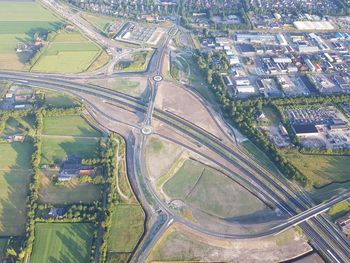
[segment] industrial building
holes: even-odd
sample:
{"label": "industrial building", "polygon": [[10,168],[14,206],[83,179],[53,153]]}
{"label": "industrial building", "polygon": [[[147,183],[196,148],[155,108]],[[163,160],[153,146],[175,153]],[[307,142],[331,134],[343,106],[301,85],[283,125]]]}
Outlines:
{"label": "industrial building", "polygon": [[296,136],[301,137],[317,136],[318,135],[318,131],[315,125],[313,124],[295,124],[292,126],[294,131],[296,135]]}
{"label": "industrial building", "polygon": [[235,39],[238,42],[245,43],[250,42],[248,43],[267,44],[276,44],[276,37],[275,35],[263,34],[236,34]]}
{"label": "industrial building", "polygon": [[334,26],[328,21],[294,21],[293,24],[297,30],[334,30]]}

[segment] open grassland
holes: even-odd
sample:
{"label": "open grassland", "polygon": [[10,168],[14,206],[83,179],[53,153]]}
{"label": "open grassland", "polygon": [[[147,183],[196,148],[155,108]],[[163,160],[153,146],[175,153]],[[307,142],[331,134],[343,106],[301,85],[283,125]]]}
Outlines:
{"label": "open grassland", "polygon": [[145,154],[148,172],[149,176],[153,179],[159,181],[163,177],[168,173],[170,173],[170,171],[179,158],[182,153],[184,149],[181,147],[175,144],[156,136],[152,135],[147,141],[146,148],[146,154]]}
{"label": "open grassland", "polygon": [[197,64],[194,60],[193,57],[192,52],[180,52],[176,53],[172,53],[171,62],[170,73],[173,78],[179,81],[180,81],[193,85],[197,86],[201,86],[205,81],[205,79]]}
{"label": "open grassland", "polygon": [[105,52],[103,50],[100,54],[92,64],[90,64],[89,68],[85,71],[93,72],[97,70],[102,68],[102,67],[107,65],[110,60],[110,56]]}
{"label": "open grassland", "polygon": [[141,206],[137,205],[118,205],[116,210],[112,217],[112,225],[108,242],[108,252],[130,252],[134,249],[144,230],[144,222],[145,216]]}
{"label": "open grassland", "polygon": [[92,224],[84,223],[37,223],[35,227],[35,238],[32,255],[31,254],[30,262],[36,263],[59,262],[81,263],[90,262],[90,258],[93,234],[94,229]]}
{"label": "open grassland", "polygon": [[116,64],[116,68],[114,68],[118,71],[127,72],[138,72],[147,70],[148,64],[154,52],[154,50],[145,50],[143,51],[138,51],[133,54],[132,55],[132,59],[129,61],[120,61],[120,62]]}
{"label": "open grassland", "polygon": [[180,199],[191,206],[209,214],[222,218],[237,217],[253,214],[256,212],[266,209],[266,205],[256,197],[250,193],[227,176],[216,170],[198,162],[190,160],[187,160],[174,176],[164,184],[164,191],[171,199]]}
{"label": "open grassland", "polygon": [[120,92],[136,97],[141,98],[145,98],[147,97],[149,92],[147,88],[146,82],[142,79],[137,78],[139,79],[121,78],[120,77],[116,78],[98,79],[89,81],[89,84],[95,85],[107,88],[111,90],[117,91]]}
{"label": "open grassland", "polygon": [[100,47],[95,44],[83,36],[78,32],[72,32],[60,31],[45,48],[43,52],[31,69],[32,71],[45,72],[70,73],[77,73],[86,71],[103,52]]}
{"label": "open grassland", "polygon": [[105,16],[101,16],[88,13],[81,13],[81,17],[83,18],[91,24],[97,29],[104,33],[108,33],[108,30],[109,28],[114,22],[113,18]]}
{"label": "open grassland", "polygon": [[349,212],[350,210],[350,200],[346,200],[346,201],[341,202],[335,205],[329,209],[328,214],[334,222],[337,218],[338,218],[343,216]]}
{"label": "open grassland", "polygon": [[53,107],[58,108],[66,108],[75,106],[78,104],[76,100],[72,97],[66,94],[54,92],[52,91],[45,91],[44,94],[45,94],[44,103],[45,106]]}
{"label": "open grassland", "polygon": [[121,201],[122,201],[129,204],[133,204],[138,203],[136,198],[134,194],[128,179],[125,160],[123,160],[119,159],[118,166],[118,173],[117,177],[118,183],[118,191],[121,191],[122,197]]}
{"label": "open grassland", "polygon": [[89,125],[84,119],[84,118],[78,115],[64,115],[66,116],[44,117],[44,125],[43,134],[46,135],[71,136],[88,137],[101,137],[101,133]]}
{"label": "open grassland", "polygon": [[189,160],[187,160],[183,165],[176,173],[176,174],[165,183],[164,188],[165,193],[170,197],[174,199],[182,199],[186,197],[191,191],[194,186],[197,182],[204,171],[205,167],[201,163]]}
{"label": "open grassland", "polygon": [[58,204],[62,204],[81,203],[91,203],[101,199],[101,191],[99,186],[92,184],[87,184],[79,183],[73,179],[69,181],[64,185],[56,186],[52,183],[49,177],[41,173],[40,182],[39,199],[41,203]]}
{"label": "open grassland", "polygon": [[35,1],[0,1],[0,69],[22,70],[25,66],[24,64],[27,59],[25,56],[17,55],[15,50],[18,43],[32,41],[35,33],[44,33],[57,30],[62,25],[58,18],[42,7],[41,7],[39,3]]}
{"label": "open grassland", "polygon": [[305,253],[311,249],[304,237],[292,229],[286,231],[276,236],[254,240],[238,240],[232,241],[216,239],[206,236],[194,233],[174,223],[156,243],[145,262],[260,262],[263,257],[264,262],[281,262],[297,255]]}
{"label": "open grassland", "polygon": [[31,143],[0,143],[0,150],[1,155],[0,162],[0,235],[10,236],[11,235],[21,235],[25,232],[26,212],[26,199],[28,191],[28,185],[30,181],[31,172],[30,168],[31,156],[33,150]]}
{"label": "open grassland", "polygon": [[314,155],[302,154],[296,150],[292,149],[286,149],[279,152],[285,157],[302,173],[306,176],[312,185],[318,188],[324,186],[333,182],[340,182],[350,180],[350,175],[349,171],[350,165],[350,156],[336,156],[318,155]]}
{"label": "open grassland", "polygon": [[350,189],[350,182],[346,182],[348,183],[333,183],[324,187],[317,189],[313,188],[310,192],[310,195],[312,198],[316,203],[320,203],[333,197],[339,195],[346,190]]}

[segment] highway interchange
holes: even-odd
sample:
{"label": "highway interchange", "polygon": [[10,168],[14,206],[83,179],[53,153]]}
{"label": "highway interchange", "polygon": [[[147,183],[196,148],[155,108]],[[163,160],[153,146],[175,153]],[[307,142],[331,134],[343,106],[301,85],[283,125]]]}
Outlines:
{"label": "highway interchange", "polygon": [[[103,111],[96,105],[84,97],[88,95],[125,111],[136,112],[143,114],[144,118],[142,125],[131,123],[122,123],[132,131],[132,135],[127,140],[127,162],[129,179],[137,196],[144,208],[149,224],[133,258],[134,262],[143,262],[154,245],[172,223],[179,222],[199,232],[219,238],[230,239],[248,239],[274,235],[294,226],[299,225],[310,239],[315,249],[329,262],[350,262],[350,244],[346,237],[331,223],[323,213],[333,205],[339,202],[350,198],[350,190],[322,204],[316,206],[304,192],[295,190],[290,183],[283,179],[272,175],[249,157],[235,143],[232,130],[222,118],[212,117],[232,144],[228,145],[215,135],[205,130],[175,114],[156,108],[154,104],[161,78],[164,58],[167,51],[168,45],[176,30],[171,30],[162,44],[156,51],[152,58],[146,71],[139,73],[113,73],[109,70],[92,74],[71,75],[45,74],[22,72],[0,72],[0,80],[8,80],[28,85],[72,94],[84,100],[91,115],[99,122],[98,116],[112,122],[120,122],[112,113]],[[274,205],[287,219],[262,232],[248,235],[214,231],[193,223],[175,213],[158,195],[148,181],[147,171],[144,159],[146,140],[150,133],[154,133],[166,139],[174,142],[212,162],[221,168],[223,172],[231,175],[236,181],[258,197]],[[147,103],[137,98],[119,92],[96,86],[75,81],[103,78],[134,76],[147,78],[151,93]],[[107,39],[77,17],[68,15],[68,11],[52,1],[45,0],[46,5],[73,23],[90,38],[112,53],[111,65],[115,65],[121,55],[117,50],[115,42]],[[152,123],[153,119],[169,127],[186,140],[195,142],[198,147],[193,146],[168,135],[152,130]],[[213,115],[209,105],[205,104],[205,108]],[[233,165],[236,169],[222,162],[222,159]],[[199,95],[195,94],[203,105]]]}

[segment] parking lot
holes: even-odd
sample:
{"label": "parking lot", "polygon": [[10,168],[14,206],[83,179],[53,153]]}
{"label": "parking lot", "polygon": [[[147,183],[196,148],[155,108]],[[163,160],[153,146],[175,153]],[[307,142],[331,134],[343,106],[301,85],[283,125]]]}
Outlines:
{"label": "parking lot", "polygon": [[118,40],[118,39],[126,41],[133,43],[141,44],[145,44],[156,45],[162,37],[165,31],[155,26],[146,26],[140,25],[136,23],[131,22],[127,22],[117,34],[116,33],[115,39]]}
{"label": "parking lot", "polygon": [[342,113],[334,107],[330,106],[331,107],[309,108],[289,108],[285,110],[285,113],[287,117],[292,124],[307,124],[324,125],[328,125],[333,124],[334,120],[336,119],[340,119],[344,120],[344,117]]}

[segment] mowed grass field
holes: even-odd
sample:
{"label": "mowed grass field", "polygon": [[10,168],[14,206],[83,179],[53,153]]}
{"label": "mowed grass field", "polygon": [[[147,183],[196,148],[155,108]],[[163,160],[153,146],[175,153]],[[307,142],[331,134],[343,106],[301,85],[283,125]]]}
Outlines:
{"label": "mowed grass field", "polygon": [[42,173],[40,178],[39,201],[43,203],[56,204],[64,204],[81,203],[91,203],[101,199],[101,190],[98,185],[90,184],[79,183],[73,179],[69,181],[64,185],[60,186],[55,186],[52,182],[48,176]]}
{"label": "mowed grass field", "polygon": [[42,161],[41,159],[42,164],[47,164],[58,163],[66,159],[69,155],[73,155],[77,157],[84,158],[93,158],[97,157],[99,146],[99,140],[95,138],[86,139],[76,138],[54,138],[44,137],[42,140]]}
{"label": "mowed grass field", "polygon": [[267,208],[265,204],[227,176],[212,168],[198,162],[190,160],[187,160],[183,165],[164,185],[163,190],[171,199],[180,199],[198,209],[209,214],[222,218],[236,217],[240,216],[249,215]]}
{"label": "mowed grass field", "polygon": [[116,210],[112,217],[112,225],[108,242],[108,252],[131,252],[134,248],[142,235],[144,230],[144,221],[145,217],[141,206],[137,205],[127,205],[119,204]]}
{"label": "mowed grass field", "polygon": [[37,223],[35,227],[35,239],[32,254],[30,258],[30,262],[35,263],[59,262],[82,263],[90,262],[90,258],[93,234],[94,229],[92,224],[84,223]]}
{"label": "mowed grass field", "polygon": [[6,236],[13,235],[21,235],[25,233],[26,211],[26,200],[31,174],[31,156],[33,149],[31,143],[0,143],[0,150],[1,155],[0,162],[0,235]]}
{"label": "mowed grass field", "polygon": [[64,115],[66,116],[44,117],[44,125],[43,134],[48,135],[74,136],[87,137],[101,137],[101,133],[89,125],[84,119],[84,118],[78,115]]}
{"label": "mowed grass field", "polygon": [[117,91],[128,94],[135,97],[143,98],[147,96],[149,92],[147,86],[146,88],[146,83],[142,83],[133,79],[123,78],[117,77],[119,78],[99,79],[89,81],[89,84],[105,87],[109,89]]}
{"label": "mowed grass field", "polygon": [[102,53],[102,49],[98,46],[86,38],[78,32],[68,32],[61,30],[48,45],[31,69],[31,71],[42,72],[72,73],[79,73],[87,70]]}
{"label": "mowed grass field", "polygon": [[96,157],[99,151],[99,138],[103,135],[92,127],[79,115],[68,115],[70,116],[52,117],[48,117],[44,118],[44,125],[42,141],[42,164],[48,164],[64,160],[67,156],[72,155],[83,158],[92,158]]}
{"label": "mowed grass field", "polygon": [[334,182],[345,181],[350,180],[350,175],[349,171],[350,167],[350,156],[337,156],[317,155],[313,155],[303,154],[293,149],[286,149],[280,151],[293,165],[309,179],[311,184],[316,187],[321,187],[330,183]]}
{"label": "mowed grass field", "polygon": [[40,32],[47,33],[45,32],[57,30],[61,24],[60,20],[47,10],[40,6],[40,4],[36,1],[0,1],[0,69],[22,70],[25,66],[23,63],[24,58],[19,57],[16,53],[15,50],[19,42],[26,42],[32,40],[35,33]]}

